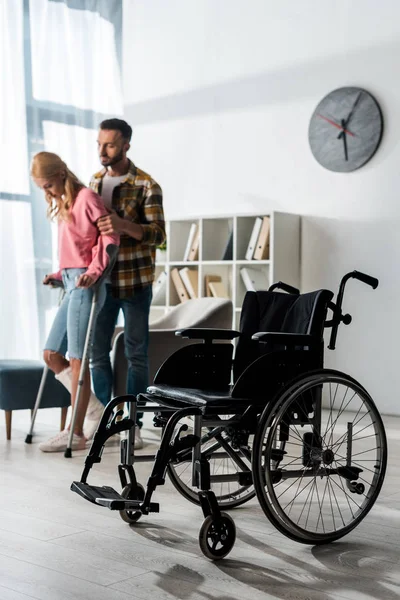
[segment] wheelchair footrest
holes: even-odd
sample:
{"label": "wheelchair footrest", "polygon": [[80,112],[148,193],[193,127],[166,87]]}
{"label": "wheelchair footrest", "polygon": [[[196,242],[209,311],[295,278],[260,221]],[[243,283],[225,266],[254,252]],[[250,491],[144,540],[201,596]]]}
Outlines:
{"label": "wheelchair footrest", "polygon": [[[130,500],[125,498],[110,486],[92,486],[88,484],[80,482],[73,482],[71,486],[71,490],[77,493],[87,500],[98,505],[107,507],[111,510],[130,510],[139,509],[144,502],[141,500]],[[150,503],[146,512],[159,512],[159,503]]]}
{"label": "wheelchair footrest", "polygon": [[[106,498],[97,498],[96,503],[102,506],[104,506],[112,510],[140,510],[143,503],[143,501],[139,500],[131,500],[120,497],[120,499]],[[159,503],[150,503],[148,510],[145,512],[159,512]]]}
{"label": "wheelchair footrest", "polygon": [[124,500],[120,494],[110,486],[93,486],[86,483],[78,482],[73,482],[71,485],[71,490],[77,493],[84,498],[89,501],[93,503],[98,504],[97,499],[104,498],[112,500]]}

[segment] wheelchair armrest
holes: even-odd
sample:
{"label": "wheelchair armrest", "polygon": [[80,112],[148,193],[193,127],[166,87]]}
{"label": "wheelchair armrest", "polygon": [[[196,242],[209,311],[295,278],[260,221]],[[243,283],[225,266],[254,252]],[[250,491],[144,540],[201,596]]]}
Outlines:
{"label": "wheelchair armrest", "polygon": [[320,340],[319,340],[314,336],[307,334],[303,334],[279,332],[258,332],[252,335],[252,340],[264,343],[272,342],[272,343],[284,345],[309,346],[315,346],[320,344]]}
{"label": "wheelchair armrest", "polygon": [[239,331],[225,329],[209,328],[184,328],[186,329],[177,330],[175,333],[176,336],[192,339],[201,339],[205,341],[212,341],[216,339],[223,340],[231,340],[241,335]]}

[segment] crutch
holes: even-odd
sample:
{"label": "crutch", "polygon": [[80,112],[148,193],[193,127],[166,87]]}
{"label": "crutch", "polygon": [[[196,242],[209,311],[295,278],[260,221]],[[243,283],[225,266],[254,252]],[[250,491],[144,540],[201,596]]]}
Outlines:
{"label": "crutch", "polygon": [[89,320],[85,341],[79,377],[77,390],[74,407],[72,413],[71,422],[68,441],[68,445],[65,451],[64,456],[69,459],[72,455],[72,444],[77,412],[81,395],[81,392],[84,381],[84,377],[87,366],[87,362],[93,326],[96,314],[98,295],[98,291],[100,286],[112,271],[119,249],[119,247],[113,244],[107,246],[106,251],[109,257],[109,262],[102,275],[93,286],[93,296]]}
{"label": "crutch", "polygon": [[[36,417],[42,398],[44,389],[46,382],[49,369],[48,365],[45,364],[42,375],[41,380],[32,415],[31,420],[30,429],[25,439],[25,443],[30,444],[32,443],[33,431]],[[59,297],[58,306],[60,306],[65,295],[64,285],[62,281],[57,279],[51,279],[48,284],[53,288],[60,288],[60,293]]]}

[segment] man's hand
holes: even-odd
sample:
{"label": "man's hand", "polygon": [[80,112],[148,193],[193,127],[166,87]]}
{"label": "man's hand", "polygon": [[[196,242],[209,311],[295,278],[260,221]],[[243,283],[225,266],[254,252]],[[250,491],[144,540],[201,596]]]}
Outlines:
{"label": "man's hand", "polygon": [[76,282],[76,287],[79,288],[88,288],[92,286],[95,282],[95,280],[91,277],[84,273],[79,276],[79,277]]}
{"label": "man's hand", "polygon": [[97,226],[99,230],[101,235],[109,235],[114,233],[119,234],[123,233],[124,227],[124,219],[120,218],[114,210],[112,213],[106,216],[100,218],[97,222]]}

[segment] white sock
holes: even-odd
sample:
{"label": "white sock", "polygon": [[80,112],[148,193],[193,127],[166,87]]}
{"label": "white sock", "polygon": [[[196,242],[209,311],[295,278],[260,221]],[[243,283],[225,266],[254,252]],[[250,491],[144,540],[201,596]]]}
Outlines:
{"label": "white sock", "polygon": [[[98,415],[103,412],[104,408],[103,404],[97,398],[91,390],[91,392],[86,415],[90,420],[91,416],[95,416],[95,418],[99,418]],[[62,383],[67,390],[71,393],[72,385],[72,368],[68,367],[55,376],[55,378]]]}
{"label": "white sock", "polygon": [[72,371],[71,367],[68,367],[62,371],[58,374],[55,375],[55,378],[62,383],[67,390],[71,393],[72,385]]}

